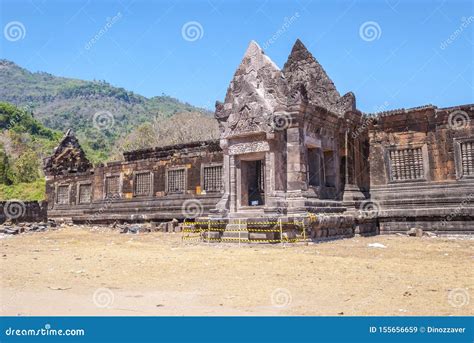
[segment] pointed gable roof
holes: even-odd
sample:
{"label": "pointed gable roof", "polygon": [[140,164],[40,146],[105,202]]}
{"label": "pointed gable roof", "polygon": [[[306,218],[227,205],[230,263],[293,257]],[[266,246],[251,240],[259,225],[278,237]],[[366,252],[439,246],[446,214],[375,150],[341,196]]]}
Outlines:
{"label": "pointed gable roof", "polygon": [[313,56],[299,39],[297,39],[288,58],[283,69],[283,73],[288,83],[289,90],[291,95],[296,92],[301,92],[301,89],[304,89],[309,102],[335,112],[340,115],[349,110],[355,108],[355,99],[352,93],[348,93],[343,97],[341,97],[334,84],[318,61]]}
{"label": "pointed gable roof", "polygon": [[268,116],[270,116],[276,111],[284,107],[286,103],[286,84],[282,72],[278,67],[263,51],[255,41],[251,41],[240,64],[237,69],[227,91],[224,104],[216,104],[216,117],[219,121],[222,129],[227,136],[231,134],[237,134],[245,132],[252,132],[265,131],[265,127],[268,123]]}
{"label": "pointed gable roof", "polygon": [[44,166],[44,170],[47,175],[55,175],[80,172],[84,172],[92,169],[92,165],[86,157],[84,152],[74,134],[73,129],[68,129],[59,144],[55,149],[53,155],[45,159]]}

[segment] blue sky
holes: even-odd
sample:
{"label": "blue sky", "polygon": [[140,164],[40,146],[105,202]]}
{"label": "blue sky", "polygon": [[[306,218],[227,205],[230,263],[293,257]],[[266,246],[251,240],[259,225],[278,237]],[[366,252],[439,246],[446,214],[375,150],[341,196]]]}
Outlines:
{"label": "blue sky", "polygon": [[[0,0],[1,18],[0,57],[11,60],[32,71],[45,71],[55,75],[91,80],[102,80],[149,97],[164,93],[196,105],[213,109],[216,100],[223,100],[228,85],[250,40],[256,40],[277,65],[283,67],[295,40],[299,37],[326,70],[341,94],[352,91],[356,94],[358,109],[367,112],[423,105],[429,103],[442,107],[474,103],[474,1],[404,1],[400,0],[362,1],[206,1],[150,1],[116,0],[100,1]],[[183,33],[183,26],[190,22],[190,30]]]}

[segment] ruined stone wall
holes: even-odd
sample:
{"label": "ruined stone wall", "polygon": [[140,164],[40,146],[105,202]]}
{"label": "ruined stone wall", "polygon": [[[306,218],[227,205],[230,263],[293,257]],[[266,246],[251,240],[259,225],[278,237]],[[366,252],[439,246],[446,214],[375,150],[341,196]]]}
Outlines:
{"label": "ruined stone wall", "polygon": [[[401,232],[416,226],[442,233],[471,233],[474,214],[474,106],[469,105],[440,109],[433,106],[396,110],[375,115],[365,115],[357,110],[355,96],[351,91],[342,97],[322,67],[298,39],[281,71],[255,42],[251,42],[229,85],[224,102],[217,102],[215,115],[220,131],[220,141],[197,142],[128,152],[124,153],[124,161],[110,163],[92,168],[73,133],[69,130],[52,156],[45,161],[46,185],[50,216],[67,220],[96,222],[168,220],[189,218],[190,212],[199,217],[211,213],[216,217],[229,219],[308,214],[327,214],[326,226],[334,225],[360,233],[372,232],[377,225],[382,233]],[[224,189],[214,192],[204,192],[203,166],[222,165]],[[249,203],[248,195],[252,187],[264,194],[265,202]],[[185,189],[179,193],[169,188],[170,180],[178,188],[177,177],[184,169]],[[249,177],[249,161],[264,167],[254,174],[263,175],[263,182],[253,174]],[[91,200],[87,202],[81,201],[81,185],[85,190],[90,183]],[[152,187],[141,193],[137,191],[138,179],[151,183]],[[358,216],[368,203],[368,218]],[[257,187],[249,183],[248,178],[257,182]],[[188,211],[189,200],[193,210]]]}
{"label": "ruined stone wall", "polygon": [[[370,162],[371,198],[378,208],[379,225],[381,233],[404,231],[414,226],[443,233],[467,233],[471,231],[474,214],[474,175],[462,175],[463,166],[459,142],[474,142],[474,107],[470,105],[460,107],[441,109],[431,106],[405,110],[400,110],[382,114],[377,118],[370,130]],[[472,160],[473,150],[464,155],[466,165],[468,159]]]}
{"label": "ruined stone wall", "polygon": [[[428,166],[425,180],[435,182],[456,180],[455,143],[457,139],[474,137],[474,125],[468,121],[456,128],[454,122],[450,122],[450,114],[455,113],[456,109],[443,109],[439,110],[432,107],[428,107],[405,113],[405,111],[393,114],[381,115],[377,120],[370,133],[370,149],[371,185],[376,186],[391,183],[387,158],[387,149],[391,147],[408,147],[427,146],[423,157],[427,159]],[[473,117],[473,109],[467,105],[463,112]],[[455,120],[452,116],[451,120]]]}
{"label": "ruined stone wall", "polygon": [[[204,166],[218,166],[222,164],[222,152],[215,148],[214,142],[213,145],[201,145],[188,149],[185,145],[178,148],[161,149],[159,158],[150,156],[150,152],[139,151],[136,156],[131,152],[127,153],[127,160],[100,165],[84,173],[60,175],[50,175],[47,179],[46,189],[49,206],[49,216],[62,220],[82,222],[145,221],[149,220],[160,221],[176,218],[182,220],[189,215],[182,207],[184,202],[188,199],[195,199],[195,210],[205,215],[221,197],[221,192],[205,192],[203,188],[203,177],[202,173]],[[183,169],[185,190],[181,192],[168,192],[166,185],[169,170]],[[148,192],[138,194],[134,184],[137,180],[136,175],[144,172],[151,180]],[[106,181],[107,177],[119,177],[119,193],[111,196],[106,194]],[[81,185],[90,185],[92,194],[90,202],[81,202],[79,195]],[[67,186],[69,194],[67,201],[59,200],[58,194],[65,189],[59,190],[60,186]],[[135,157],[151,157],[142,160]]]}
{"label": "ruined stone wall", "polygon": [[12,200],[8,201],[0,201],[0,224],[8,221],[17,223],[24,222],[45,222],[47,219],[47,205],[46,201],[27,201]]}

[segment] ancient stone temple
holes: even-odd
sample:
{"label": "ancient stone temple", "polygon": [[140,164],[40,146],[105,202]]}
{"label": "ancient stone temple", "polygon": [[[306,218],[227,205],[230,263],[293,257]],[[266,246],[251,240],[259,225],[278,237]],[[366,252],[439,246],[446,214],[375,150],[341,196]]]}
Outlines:
{"label": "ancient stone temple", "polygon": [[314,217],[309,228],[312,235],[341,236],[405,231],[413,227],[445,233],[474,233],[474,207],[472,203],[474,190],[474,105],[439,108],[431,105],[368,115],[357,110],[355,95],[350,92],[342,96],[322,67],[302,43],[297,40],[282,70],[252,41],[229,86],[224,101],[216,103],[215,117],[219,124],[221,134],[219,141],[200,142],[128,152],[124,154],[124,160],[91,167],[72,132],[68,132],[60,145],[45,164],[49,213],[52,217],[81,222],[143,221],[192,220],[207,218],[232,226],[236,221],[279,220],[288,223],[310,214]]}
{"label": "ancient stone temple", "polygon": [[[349,127],[359,125],[363,115],[356,110],[354,94],[349,93],[341,97],[334,85],[320,65],[306,49],[301,42],[297,41],[283,69],[279,69],[263,52],[255,42],[251,43],[229,86],[224,103],[216,103],[216,116],[221,128],[220,144],[224,154],[224,196],[217,208],[228,217],[303,213],[307,211],[340,212],[345,210],[343,202],[345,185],[353,183],[359,191],[368,191],[368,178],[354,178],[351,168],[363,168],[361,162],[364,156],[351,156],[350,166],[347,160]],[[367,137],[359,137],[356,143],[367,142]]]}

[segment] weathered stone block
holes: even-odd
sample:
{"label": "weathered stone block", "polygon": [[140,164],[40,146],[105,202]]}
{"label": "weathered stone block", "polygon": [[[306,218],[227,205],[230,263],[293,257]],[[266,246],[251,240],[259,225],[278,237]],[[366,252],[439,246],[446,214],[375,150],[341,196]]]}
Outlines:
{"label": "weathered stone block", "polygon": [[276,239],[276,233],[272,232],[250,232],[249,235],[249,239],[254,240],[272,240]]}

